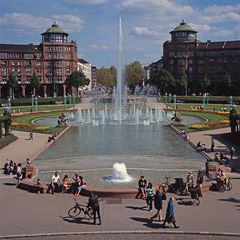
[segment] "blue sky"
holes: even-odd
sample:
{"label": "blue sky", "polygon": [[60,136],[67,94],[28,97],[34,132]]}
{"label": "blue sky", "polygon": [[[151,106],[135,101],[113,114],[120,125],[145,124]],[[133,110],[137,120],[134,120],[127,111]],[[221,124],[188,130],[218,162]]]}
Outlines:
{"label": "blue sky", "polygon": [[78,54],[79,58],[83,58],[96,67],[117,65],[118,23],[119,16],[122,17],[124,37],[125,60],[127,64],[136,60],[140,61],[144,66],[160,59],[162,55],[162,46],[165,41],[170,39],[170,31],[180,23],[183,19],[195,29],[198,33],[198,39],[202,41],[240,40],[240,0],[203,0],[199,1],[195,0],[7,0],[0,0],[0,43],[29,44],[27,43],[39,44],[41,41],[41,33],[51,26],[54,21],[66,31],[69,33],[69,40],[75,40],[78,45]]}

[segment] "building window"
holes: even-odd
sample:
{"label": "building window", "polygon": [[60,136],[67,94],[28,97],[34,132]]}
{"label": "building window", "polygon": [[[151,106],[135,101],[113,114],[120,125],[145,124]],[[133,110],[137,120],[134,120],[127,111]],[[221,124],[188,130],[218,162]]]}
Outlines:
{"label": "building window", "polygon": [[184,64],[184,60],[183,59],[179,59],[178,61],[178,65],[181,66],[185,65]]}

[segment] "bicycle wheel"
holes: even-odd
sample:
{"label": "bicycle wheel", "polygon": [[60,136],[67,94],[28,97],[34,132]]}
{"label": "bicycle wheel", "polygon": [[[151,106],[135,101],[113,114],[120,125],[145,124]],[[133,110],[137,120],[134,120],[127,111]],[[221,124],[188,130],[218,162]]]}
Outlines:
{"label": "bicycle wheel", "polygon": [[70,208],[68,212],[68,214],[69,216],[75,218],[73,217],[77,217],[81,212],[81,209],[79,207],[75,207],[75,206],[71,208]]}
{"label": "bicycle wheel", "polygon": [[232,188],[232,184],[233,183],[229,182],[228,183],[225,187],[227,191],[230,191]]}
{"label": "bicycle wheel", "polygon": [[94,219],[93,210],[94,209],[90,208],[87,210],[87,215],[92,219]]}
{"label": "bicycle wheel", "polygon": [[225,187],[224,184],[220,184],[219,187],[219,192],[224,192],[225,191]]}
{"label": "bicycle wheel", "polygon": [[197,206],[200,205],[200,200],[198,196],[197,199],[196,197],[193,201],[193,204]]}

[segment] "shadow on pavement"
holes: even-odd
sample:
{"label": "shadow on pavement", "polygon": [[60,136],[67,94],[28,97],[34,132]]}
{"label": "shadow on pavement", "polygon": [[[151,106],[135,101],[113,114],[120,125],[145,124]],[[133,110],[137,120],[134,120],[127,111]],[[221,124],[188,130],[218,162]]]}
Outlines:
{"label": "shadow on pavement", "polygon": [[127,206],[125,207],[130,209],[137,210],[142,210],[147,211],[147,206],[140,207],[134,206]]}
{"label": "shadow on pavement", "polygon": [[93,225],[93,223],[89,221],[84,218],[76,218],[64,217],[60,216],[60,218],[64,219],[62,220],[67,222],[69,223],[82,224]]}
{"label": "shadow on pavement", "polygon": [[3,185],[10,186],[15,186],[16,188],[16,183],[3,183]]}
{"label": "shadow on pavement", "polygon": [[219,199],[219,201],[229,202],[236,203],[237,203],[236,207],[239,208],[238,210],[240,210],[240,203],[240,199],[235,198],[231,197],[229,198],[223,199]]}
{"label": "shadow on pavement", "polygon": [[155,229],[164,228],[167,228],[162,226],[164,225],[162,225],[162,224],[158,222],[159,223],[155,222],[149,222],[151,221],[147,218],[135,217],[130,217],[130,219],[135,221],[137,222],[141,222],[143,223],[143,227],[144,226]]}

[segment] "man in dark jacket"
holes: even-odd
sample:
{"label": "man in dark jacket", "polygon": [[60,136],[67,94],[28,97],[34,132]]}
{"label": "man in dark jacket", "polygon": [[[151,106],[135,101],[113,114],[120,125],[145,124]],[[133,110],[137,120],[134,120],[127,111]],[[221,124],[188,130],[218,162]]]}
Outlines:
{"label": "man in dark jacket", "polygon": [[159,190],[157,190],[155,195],[154,198],[154,206],[157,211],[157,213],[153,216],[150,218],[150,223],[154,220],[152,219],[159,218],[159,221],[162,221],[161,210],[162,212],[163,200],[164,200],[166,196],[165,197],[165,193],[163,193]]}
{"label": "man in dark jacket", "polygon": [[97,214],[99,221],[99,225],[103,224],[102,223],[101,221],[100,210],[98,196],[93,194],[94,193],[90,192],[90,196],[88,202],[88,207],[91,207],[93,211],[93,216],[94,220],[93,224],[96,224],[96,218],[97,220],[96,214]]}

